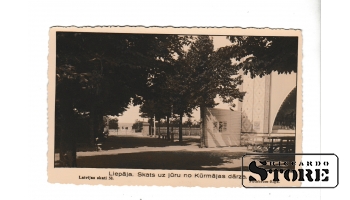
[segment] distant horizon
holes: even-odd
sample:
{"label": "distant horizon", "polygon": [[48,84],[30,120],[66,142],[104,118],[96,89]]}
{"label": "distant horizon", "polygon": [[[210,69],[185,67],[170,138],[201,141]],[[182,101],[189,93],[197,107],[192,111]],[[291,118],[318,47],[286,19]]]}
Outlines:
{"label": "distant horizon", "polygon": [[[148,118],[144,118],[140,117],[139,108],[141,106],[129,106],[129,107],[123,114],[123,115],[117,117],[118,121],[118,123],[135,123],[136,120],[148,122]],[[199,108],[198,110],[194,110],[192,116],[193,116],[192,119],[195,120],[199,121],[200,117],[200,115]],[[188,119],[187,117],[184,117],[183,120],[184,121]]]}
{"label": "distant horizon", "polygon": [[[117,117],[118,121],[118,123],[134,123],[136,120],[148,122],[148,118],[142,118],[140,117],[139,108],[141,106],[129,106],[129,107],[123,114],[123,115]],[[227,104],[223,103],[222,102],[218,96],[216,99],[215,97],[215,102],[219,103],[220,104],[214,107],[215,108],[221,109],[225,109],[229,110],[230,108],[231,107]],[[200,121],[200,111],[198,108],[197,110],[193,110],[192,119],[193,120]],[[185,122],[188,118],[189,117],[185,116],[183,118],[183,122]],[[238,100],[235,100],[234,103],[238,104]],[[233,109],[234,110],[238,109],[237,108],[237,107]]]}

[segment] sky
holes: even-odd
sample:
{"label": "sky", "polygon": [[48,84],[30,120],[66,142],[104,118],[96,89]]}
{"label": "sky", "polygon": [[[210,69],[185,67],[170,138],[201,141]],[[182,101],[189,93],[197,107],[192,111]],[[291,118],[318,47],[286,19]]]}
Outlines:
{"label": "sky", "polygon": [[[123,114],[123,115],[118,117],[119,123],[132,123],[136,121],[137,120],[143,121],[147,121],[147,119],[144,119],[139,116],[140,115],[139,110],[140,106],[132,106],[130,105],[128,109]],[[214,48],[215,50],[222,47],[232,44],[226,37],[227,36],[213,36],[213,40]],[[216,98],[215,101],[220,104],[214,108],[230,109],[228,104],[221,103],[220,98]],[[199,121],[200,117],[200,113],[199,109],[193,111],[193,120],[195,120]],[[186,121],[187,119],[185,116],[183,120]]]}

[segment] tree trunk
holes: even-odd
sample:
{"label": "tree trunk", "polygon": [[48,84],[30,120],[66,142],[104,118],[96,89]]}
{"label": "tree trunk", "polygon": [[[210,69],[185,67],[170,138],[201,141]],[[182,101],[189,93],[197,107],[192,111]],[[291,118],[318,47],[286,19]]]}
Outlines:
{"label": "tree trunk", "polygon": [[171,126],[171,142],[174,142],[174,124],[172,121]]}
{"label": "tree trunk", "polygon": [[183,114],[180,114],[179,130],[179,142],[182,142],[183,141],[182,136],[182,122]]}
{"label": "tree trunk", "polygon": [[161,130],[160,126],[161,128],[160,119],[158,122],[158,134],[160,139],[161,134]]}
{"label": "tree trunk", "polygon": [[60,133],[60,138],[59,149],[59,153],[60,161],[63,162],[64,160],[64,155],[66,150],[65,149],[65,139],[64,132],[65,132],[62,126],[64,126],[61,121],[61,128],[59,129]]}
{"label": "tree trunk", "polygon": [[200,106],[200,110],[201,122],[201,134],[200,143],[200,147],[203,148],[205,147],[205,130],[206,126],[205,121],[205,108],[204,106]]}
{"label": "tree trunk", "polygon": [[95,134],[95,112],[93,111],[91,111],[89,115],[89,143],[90,147],[94,147],[96,143]]}
{"label": "tree trunk", "polygon": [[167,140],[170,140],[170,118],[169,120],[170,116],[167,116],[167,123],[166,121],[167,125]]}
{"label": "tree trunk", "polygon": [[152,136],[152,120],[149,120],[149,136],[153,137]]}
{"label": "tree trunk", "polygon": [[98,138],[100,133],[100,121],[99,119],[100,117],[96,111],[94,111],[90,113],[90,136],[90,141],[91,145],[95,145],[96,143],[96,138]]}
{"label": "tree trunk", "polygon": [[68,106],[65,108],[63,108],[62,113],[62,128],[60,137],[60,159],[63,167],[75,167],[77,166],[76,159],[76,149],[77,135],[75,129],[76,131],[76,121],[74,117],[73,109]]}
{"label": "tree trunk", "polygon": [[75,140],[73,135],[72,132],[71,132],[67,130],[63,130],[63,132],[65,132],[61,137],[60,153],[60,157],[62,165],[62,167],[75,167],[77,166],[76,159],[76,140]]}

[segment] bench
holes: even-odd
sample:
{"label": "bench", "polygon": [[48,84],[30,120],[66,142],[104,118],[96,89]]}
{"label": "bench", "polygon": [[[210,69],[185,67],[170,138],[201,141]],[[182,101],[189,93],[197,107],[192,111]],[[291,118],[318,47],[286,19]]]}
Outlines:
{"label": "bench", "polygon": [[295,150],[295,137],[294,137],[293,137],[273,136],[275,137],[261,137],[259,142],[256,138],[247,146],[247,150],[251,150],[255,152],[261,152],[266,153],[264,152],[271,153],[277,152],[284,153],[288,153],[292,152],[292,154]]}
{"label": "bench", "polygon": [[255,136],[257,137],[249,138],[246,142],[247,150],[252,150],[254,152],[267,152],[266,141],[267,136]]}
{"label": "bench", "polygon": [[161,139],[167,139],[167,134],[163,134],[165,133],[161,134],[160,134],[158,138]]}
{"label": "bench", "polygon": [[[276,137],[268,137],[269,141],[265,143],[268,147],[268,151],[269,153],[273,153],[276,149],[278,149],[280,153],[287,153],[294,152],[295,150],[295,137],[278,137],[274,136]],[[274,139],[280,140],[276,142],[276,140],[274,143]]]}

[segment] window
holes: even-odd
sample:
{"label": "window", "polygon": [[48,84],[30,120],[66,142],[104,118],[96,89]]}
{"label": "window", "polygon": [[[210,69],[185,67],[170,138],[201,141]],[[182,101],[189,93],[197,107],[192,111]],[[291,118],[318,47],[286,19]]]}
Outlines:
{"label": "window", "polygon": [[226,132],[227,130],[227,122],[223,121],[219,121],[219,124],[218,122],[214,122],[214,129],[218,129],[219,133]]}

